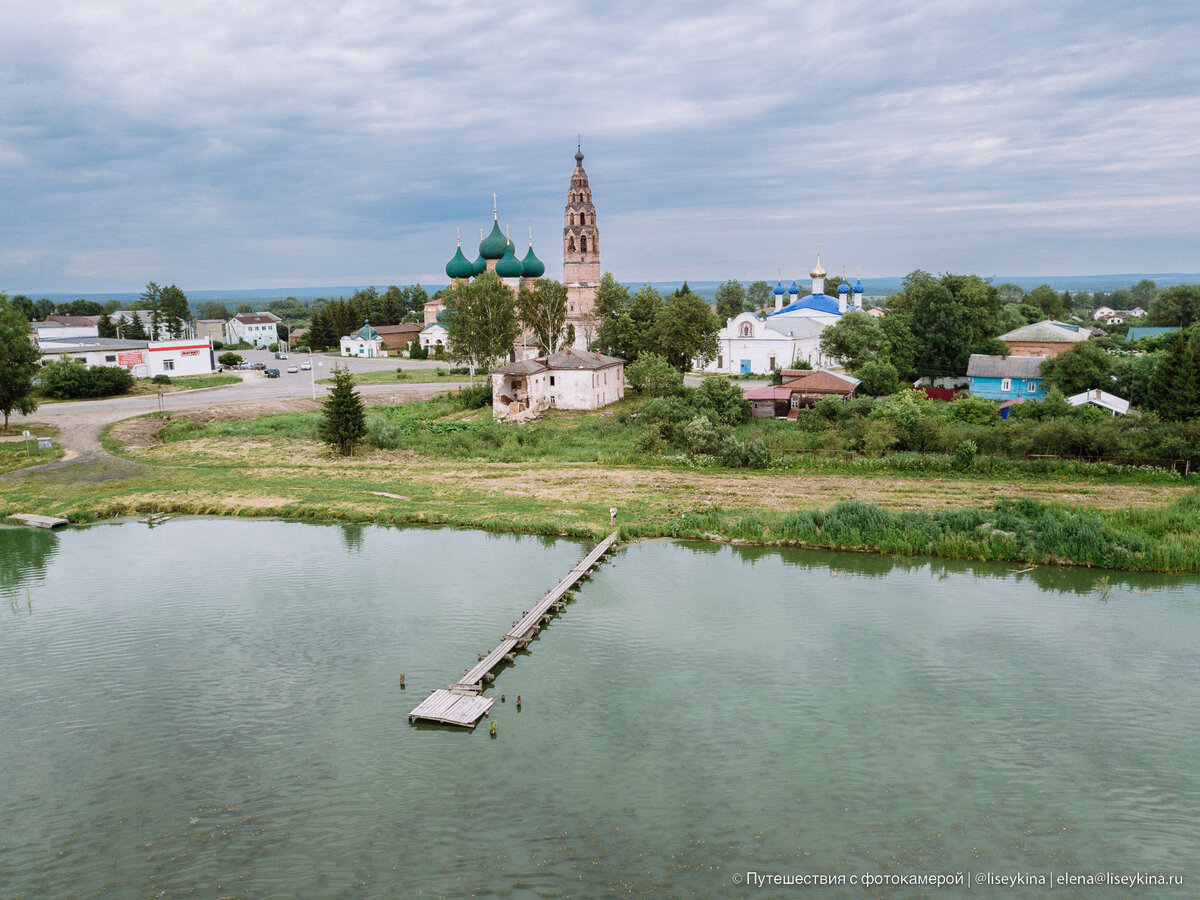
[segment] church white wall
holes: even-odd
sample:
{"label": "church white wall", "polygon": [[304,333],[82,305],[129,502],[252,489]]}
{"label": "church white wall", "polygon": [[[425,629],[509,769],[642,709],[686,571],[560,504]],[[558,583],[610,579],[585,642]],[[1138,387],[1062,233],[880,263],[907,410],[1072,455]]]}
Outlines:
{"label": "church white wall", "polygon": [[752,313],[744,313],[730,320],[718,335],[718,356],[702,365],[694,361],[694,370],[734,375],[743,374],[747,368],[750,374],[769,374],[776,368],[787,368],[796,360],[806,360],[815,367],[826,365],[827,360],[820,352],[818,335],[798,338],[788,337],[766,327],[765,323]]}

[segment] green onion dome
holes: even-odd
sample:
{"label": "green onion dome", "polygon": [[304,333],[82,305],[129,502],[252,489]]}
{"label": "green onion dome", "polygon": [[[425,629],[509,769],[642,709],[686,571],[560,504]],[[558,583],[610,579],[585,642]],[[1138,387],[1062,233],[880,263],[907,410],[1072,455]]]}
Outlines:
{"label": "green onion dome", "polygon": [[473,274],[477,276],[482,274],[487,269],[487,259],[481,255],[480,255],[473,264]]}
{"label": "green onion dome", "polygon": [[522,277],[524,273],[524,268],[520,260],[516,258],[512,244],[509,241],[506,246],[506,251],[502,257],[497,261],[495,269],[496,274],[502,278]]}
{"label": "green onion dome", "polygon": [[479,248],[480,256],[487,260],[499,260],[504,256],[509,247],[509,241],[499,228],[498,221],[494,221],[493,229],[488,236],[481,241]]}
{"label": "green onion dome", "polygon": [[381,339],[379,333],[369,324],[369,320],[367,320],[357,334],[358,338],[365,341],[372,341]]}
{"label": "green onion dome", "polygon": [[460,245],[457,249],[453,258],[446,264],[445,271],[447,276],[453,279],[470,279],[475,273],[473,264],[464,256]]}
{"label": "green onion dome", "polygon": [[527,253],[521,262],[524,270],[524,277],[531,278],[541,278],[545,273],[545,266],[542,262],[535,254],[531,243]]}

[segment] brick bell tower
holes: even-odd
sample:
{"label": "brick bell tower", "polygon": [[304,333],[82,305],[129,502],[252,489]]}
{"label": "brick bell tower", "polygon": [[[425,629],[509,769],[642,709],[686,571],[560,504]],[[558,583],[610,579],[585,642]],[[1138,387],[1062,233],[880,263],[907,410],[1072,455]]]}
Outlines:
{"label": "brick bell tower", "polygon": [[601,277],[596,216],[587,175],[582,165],[584,156],[577,146],[576,165],[572,174],[567,199],[563,237],[564,281],[568,295],[567,323],[575,328],[575,348],[584,350],[595,337],[594,301]]}

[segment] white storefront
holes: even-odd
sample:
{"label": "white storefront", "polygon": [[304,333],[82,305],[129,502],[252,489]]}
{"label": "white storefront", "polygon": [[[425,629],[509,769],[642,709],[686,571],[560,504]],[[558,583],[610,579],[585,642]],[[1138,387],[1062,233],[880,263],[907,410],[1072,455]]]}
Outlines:
{"label": "white storefront", "polygon": [[162,374],[173,376],[205,374],[215,371],[215,356],[210,342],[193,339],[182,339],[171,341],[143,341],[96,338],[78,338],[54,341],[42,340],[39,346],[44,362],[62,358],[78,359],[90,366],[120,366],[128,369],[138,379]]}

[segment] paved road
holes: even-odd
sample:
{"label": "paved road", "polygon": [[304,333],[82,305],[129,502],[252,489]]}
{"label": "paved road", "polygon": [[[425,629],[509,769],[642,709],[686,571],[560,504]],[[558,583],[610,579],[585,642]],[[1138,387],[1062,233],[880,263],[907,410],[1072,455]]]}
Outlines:
{"label": "paved road", "polygon": [[[280,402],[280,408],[295,405],[293,401],[304,398],[321,400],[328,392],[328,386],[314,383],[319,379],[328,377],[333,365],[346,365],[352,372],[393,371],[401,364],[407,369],[447,368],[448,363],[389,359],[344,359],[312,355],[313,372],[286,373],[286,366],[310,360],[309,354],[291,354],[288,360],[275,360],[268,351],[238,351],[248,361],[262,361],[281,370],[280,378],[268,378],[260,371],[237,372],[244,379],[241,383],[191,391],[45,404],[30,416],[13,415],[12,422],[18,426],[22,421],[45,423],[59,428],[58,442],[67,452],[64,459],[17,472],[27,472],[44,468],[59,468],[79,462],[101,459],[114,463],[122,463],[103,450],[98,441],[99,431],[111,423],[156,410],[184,410],[226,405],[253,404],[270,413],[273,400]],[[465,380],[428,385],[403,383],[358,386],[358,391],[365,396],[401,394],[462,387],[470,382]]]}

